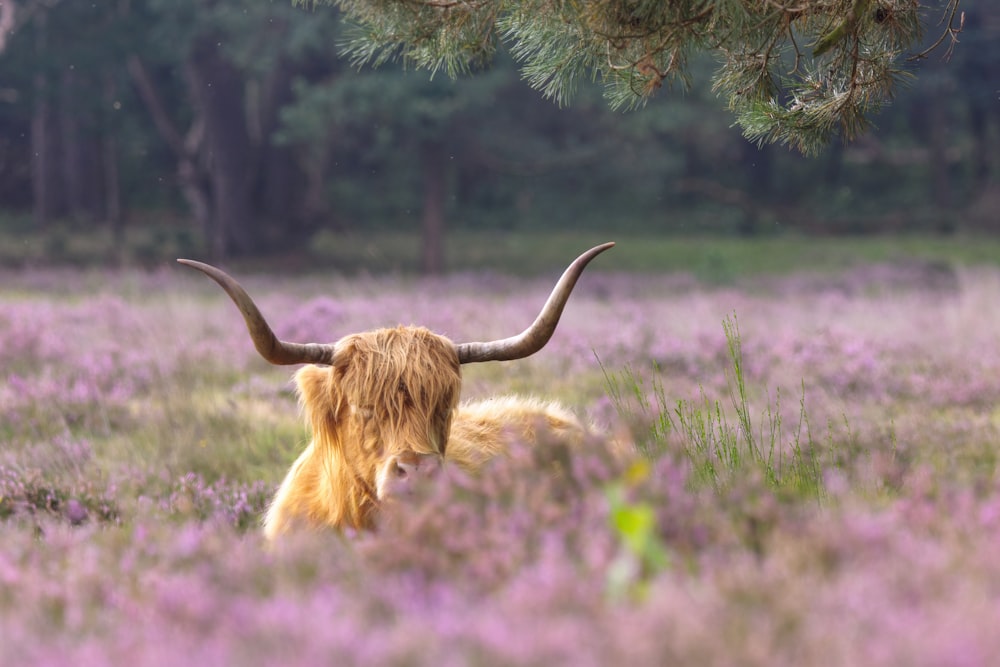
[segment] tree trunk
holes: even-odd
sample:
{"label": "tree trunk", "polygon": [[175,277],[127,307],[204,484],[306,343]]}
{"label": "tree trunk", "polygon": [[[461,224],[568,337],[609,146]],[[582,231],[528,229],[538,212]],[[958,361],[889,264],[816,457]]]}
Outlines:
{"label": "tree trunk", "polygon": [[8,38],[13,34],[17,10],[16,3],[12,0],[6,0],[0,3],[0,54],[4,51],[6,47]]}
{"label": "tree trunk", "polygon": [[825,184],[831,191],[835,190],[841,181],[845,152],[845,145],[844,141],[835,139],[828,148],[823,167],[823,176]]}
{"label": "tree trunk", "polygon": [[[59,196],[60,190],[57,185],[57,137],[56,124],[51,99],[51,82],[43,72],[39,72],[34,75],[34,106],[31,124],[31,168],[34,222],[39,229],[44,229],[53,218],[61,213],[62,203]],[[36,28],[35,50],[39,54],[44,54],[48,42],[46,13],[41,11],[34,23]]]}
{"label": "tree trunk", "polygon": [[[110,123],[105,122],[102,133],[102,152],[104,209],[106,221],[111,228],[116,257],[119,264],[123,262],[125,251],[125,236],[124,217],[122,213],[118,148],[115,133]],[[113,76],[109,71],[105,71],[103,77],[103,97],[105,114],[114,113],[117,94],[117,89]]]}
{"label": "tree trunk", "polygon": [[50,221],[59,213],[58,189],[55,185],[55,166],[56,160],[54,122],[51,104],[48,99],[48,84],[44,75],[39,73],[35,77],[35,88],[36,99],[31,124],[31,163],[33,202],[33,216],[36,226],[40,229],[45,229]]}
{"label": "tree trunk", "polygon": [[76,87],[74,72],[70,70],[63,73],[59,86],[57,112],[61,150],[59,155],[60,161],[61,188],[64,192],[67,217],[76,222],[86,217],[84,171],[81,167],[85,155],[80,134],[80,116],[81,110],[72,104],[73,94]]}
{"label": "tree trunk", "polygon": [[231,253],[248,254],[261,250],[263,242],[251,213],[250,197],[251,151],[245,112],[243,80],[238,71],[220,52],[218,38],[206,35],[196,44],[188,61],[189,82],[196,105],[204,120],[205,146],[207,150],[209,178],[211,184],[213,228],[208,242],[211,256],[216,260],[224,258]]}
{"label": "tree trunk", "polygon": [[173,152],[177,160],[177,172],[178,186],[189,207],[196,224],[201,231],[211,260],[216,259],[210,239],[214,236],[213,230],[211,188],[207,171],[200,157],[204,140],[204,122],[201,114],[196,114],[191,126],[183,136],[171,119],[152,78],[141,60],[134,54],[127,58],[127,67],[137,91],[152,119],[160,135]]}
{"label": "tree trunk", "polygon": [[[696,128],[687,128],[680,134],[681,150],[683,157],[683,170],[679,182],[698,182],[705,178],[707,170],[705,166],[702,154],[702,142],[698,137]],[[682,188],[678,190],[675,183],[669,183],[665,186],[670,189],[664,194],[663,201],[667,203],[668,209],[672,207],[671,201],[676,197],[677,205],[697,205],[697,196],[693,191]]]}
{"label": "tree trunk", "polygon": [[995,153],[991,145],[987,109],[978,99],[973,99],[969,105],[969,129],[973,139],[972,144],[971,167],[972,195],[976,196],[983,192],[989,183],[992,157]]}
{"label": "tree trunk", "polygon": [[60,175],[59,187],[64,192],[66,215],[75,221],[96,221],[105,214],[102,177],[103,173],[102,159],[103,155],[102,142],[95,128],[93,111],[80,104],[78,100],[95,95],[88,84],[70,70],[65,73],[60,81],[58,103],[58,118],[60,154]]}
{"label": "tree trunk", "polygon": [[437,141],[428,141],[422,145],[420,150],[423,181],[422,246],[422,271],[427,274],[441,274],[444,270],[444,244],[445,210],[447,191],[447,175],[444,145]]}
{"label": "tree trunk", "polygon": [[[305,154],[301,168],[303,172],[304,190],[301,196],[302,201],[303,229],[311,232],[322,224],[329,223],[332,217],[326,196],[326,188],[328,176],[330,169],[330,149],[328,144],[321,146],[314,146]],[[333,223],[334,230],[344,231],[347,227],[342,220],[334,218]]]}
{"label": "tree trunk", "polygon": [[928,101],[929,106],[930,158],[930,170],[932,181],[931,185],[934,203],[941,214],[951,207],[953,200],[952,185],[948,160],[949,139],[947,135],[948,114],[942,99],[946,96],[942,95],[932,95]]}
{"label": "tree trunk", "polygon": [[744,209],[744,214],[737,227],[738,233],[742,236],[751,236],[759,232],[759,220],[761,209],[770,206],[771,200],[773,163],[772,158],[772,152],[767,145],[758,147],[754,142],[744,141],[742,145],[742,159],[747,176],[746,186],[749,206]]}
{"label": "tree trunk", "polygon": [[[251,144],[255,157],[253,172],[252,205],[261,218],[261,231],[271,248],[293,245],[306,238],[315,228],[316,216],[310,214],[309,205],[314,203],[307,196],[309,179],[297,161],[294,149],[286,145],[279,145],[269,140],[281,124],[280,109],[295,100],[292,85],[297,73],[287,59],[279,58],[278,62],[260,84],[254,87],[255,95],[251,105]],[[276,20],[272,28],[280,39],[287,25]],[[320,193],[327,183],[323,178]]]}

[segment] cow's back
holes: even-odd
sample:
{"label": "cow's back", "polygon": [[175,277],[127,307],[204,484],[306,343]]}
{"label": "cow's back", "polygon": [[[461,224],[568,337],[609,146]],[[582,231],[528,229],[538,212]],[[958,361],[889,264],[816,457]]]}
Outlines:
{"label": "cow's back", "polygon": [[503,396],[459,405],[456,410],[446,451],[446,459],[473,473],[495,456],[506,453],[511,446],[520,443],[532,446],[550,444],[580,444],[586,435],[586,429],[573,413],[559,403],[530,398],[511,396]]}

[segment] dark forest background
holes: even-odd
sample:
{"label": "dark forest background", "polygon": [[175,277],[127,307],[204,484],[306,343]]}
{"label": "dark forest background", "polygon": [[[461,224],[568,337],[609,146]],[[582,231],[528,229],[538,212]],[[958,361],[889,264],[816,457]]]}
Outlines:
{"label": "dark forest background", "polygon": [[[835,141],[819,158],[804,158],[780,146],[758,146],[743,139],[710,84],[713,61],[696,63],[691,89],[664,89],[640,112],[609,111],[598,82],[580,91],[571,107],[559,108],[522,82],[512,62],[502,55],[489,70],[459,81],[391,66],[360,71],[338,56],[342,27],[336,10],[292,8],[290,1],[138,0],[18,0],[13,14],[0,11],[0,68],[0,234],[45,235],[54,260],[66,234],[103,234],[119,249],[138,229],[147,233],[148,253],[183,253],[217,259],[292,254],[337,239],[402,231],[419,235],[423,270],[442,270],[444,240],[451,231],[552,231],[763,236],[791,232],[819,236],[914,231],[934,234],[1000,232],[1000,4],[986,0],[962,0],[966,26],[949,61],[938,51],[912,67],[917,78],[874,119],[876,128],[849,146]],[[928,41],[936,36],[933,16],[928,19]],[[1,254],[6,263],[19,261],[13,252]]]}

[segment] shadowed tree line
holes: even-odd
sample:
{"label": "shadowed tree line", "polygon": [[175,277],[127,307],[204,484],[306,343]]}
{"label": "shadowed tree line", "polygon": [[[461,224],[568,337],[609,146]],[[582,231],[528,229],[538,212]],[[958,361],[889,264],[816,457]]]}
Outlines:
{"label": "shadowed tree line", "polygon": [[[361,71],[338,54],[348,36],[337,9],[322,6],[307,11],[286,1],[238,3],[209,0],[120,0],[82,4],[65,0],[5,0],[0,5],[0,210],[0,223],[42,231],[61,225],[109,229],[120,239],[128,227],[167,225],[212,259],[300,250],[319,235],[420,228],[424,269],[436,272],[444,267],[443,239],[447,229],[609,228],[653,232],[701,231],[754,234],[789,228],[816,234],[971,228],[992,230],[1000,197],[1000,7],[984,0],[963,0],[964,25],[950,62],[935,51],[915,71],[917,79],[873,119],[877,128],[849,144],[835,140],[816,158],[804,158],[780,146],[756,146],[731,127],[734,118],[708,85],[716,64],[706,57],[689,59],[690,89],[664,79],[645,108],[627,114],[608,109],[600,83],[579,86],[571,105],[561,109],[524,83],[512,59],[501,50],[488,66],[456,80],[389,64]],[[927,18],[928,43],[941,34]]]}

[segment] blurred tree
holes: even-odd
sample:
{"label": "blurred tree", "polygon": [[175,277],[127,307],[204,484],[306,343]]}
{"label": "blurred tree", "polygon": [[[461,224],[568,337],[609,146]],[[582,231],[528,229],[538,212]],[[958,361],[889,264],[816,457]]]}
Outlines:
{"label": "blurred tree", "polygon": [[[606,142],[602,135],[573,139],[586,125],[580,118],[589,108],[564,113],[529,96],[509,61],[501,59],[487,71],[460,83],[439,77],[432,79],[391,66],[362,74],[338,71],[322,82],[300,82],[295,85],[296,101],[283,109],[284,126],[279,136],[282,143],[301,146],[310,156],[310,162],[325,173],[335,153],[339,172],[335,179],[343,183],[357,178],[357,173],[377,169],[382,177],[364,186],[379,193],[375,198],[404,214],[411,209],[419,210],[421,269],[429,274],[443,271],[446,218],[461,198],[469,198],[482,181],[505,171],[546,171],[591,159]],[[352,226],[344,220],[341,228]]]}
{"label": "blurred tree", "polygon": [[[24,0],[16,5],[5,3],[0,19],[14,26],[5,35],[2,67],[7,95],[0,97],[0,122],[16,126],[19,118],[30,112],[30,138],[1,147],[30,156],[32,205],[39,228],[54,218],[107,220],[121,236],[123,213],[121,179],[136,171],[155,183],[148,159],[158,143],[167,147],[175,163],[175,182],[202,232],[211,257],[261,252],[299,241],[306,235],[298,167],[288,148],[270,141],[278,124],[278,109],[290,100],[292,77],[336,59],[326,39],[335,14],[313,17],[283,1],[252,3],[239,10],[213,0],[117,0],[105,3],[83,3],[54,0]],[[133,168],[122,170],[120,162],[127,154]],[[8,162],[0,154],[0,174]]]}
{"label": "blurred tree", "polygon": [[[289,5],[271,2],[250,4],[235,12],[227,3],[210,0],[146,0],[153,19],[148,35],[151,40],[144,54],[130,53],[127,66],[159,132],[176,157],[178,182],[205,236],[210,257],[217,259],[232,254],[254,254],[300,241],[308,222],[298,204],[302,199],[295,160],[286,149],[271,142],[279,122],[279,109],[291,99],[292,76],[334,56],[324,52],[324,30],[330,23],[311,23]],[[156,71],[181,70],[187,104],[177,106],[158,90]],[[177,116],[186,116],[187,130],[180,131]]]}
{"label": "blurred tree", "polygon": [[492,81],[487,77],[471,87],[456,86],[451,82],[431,81],[399,71],[385,71],[370,76],[344,75],[340,72],[321,85],[298,84],[298,102],[284,110],[285,125],[280,138],[287,143],[311,143],[312,164],[328,166],[329,147],[334,135],[344,135],[339,147],[365,150],[368,160],[374,154],[383,159],[400,162],[412,161],[421,181],[412,188],[421,192],[422,267],[425,272],[436,273],[443,271],[445,217],[453,176],[451,167],[455,153],[463,151],[469,123],[489,101],[482,88]]}
{"label": "blurred tree", "polygon": [[[708,87],[691,87],[682,95],[652,96],[657,84],[710,78],[719,61],[704,41],[711,32],[698,11],[677,33],[640,35],[655,15],[666,21],[687,2],[594,2],[559,5],[568,17],[586,17],[578,53],[544,82],[539,67],[567,50],[573,41],[543,17],[522,30],[554,30],[550,39],[528,35],[513,55],[499,46],[519,44],[514,33],[482,25],[489,43],[468,48],[490,55],[489,67],[439,58],[455,30],[448,21],[492,5],[510,29],[522,25],[507,13],[531,5],[482,0],[454,3],[370,1],[371,9],[397,7],[400,20],[414,24],[438,13],[445,45],[372,45],[377,30],[364,22],[345,29],[339,12],[298,10],[287,0],[235,3],[225,0],[111,0],[100,4],[52,0],[0,0],[0,165],[0,226],[25,224],[6,213],[35,211],[36,227],[61,231],[49,221],[70,220],[78,230],[109,223],[120,238],[130,212],[130,225],[176,225],[176,212],[195,223],[214,257],[303,248],[320,231],[423,230],[420,254],[425,269],[441,269],[446,227],[503,230],[606,228],[647,233],[688,231],[759,233],[790,226],[821,234],[901,229],[997,228],[995,211],[1000,204],[1000,111],[995,73],[1000,65],[1000,5],[990,0],[961,0],[965,12],[961,46],[947,67],[933,60],[879,117],[879,128],[847,146],[837,141],[822,162],[806,160],[792,151],[737,141],[731,115]],[[830,24],[828,49],[815,61],[802,46],[802,59],[772,77],[779,124],[797,117],[815,121],[825,87],[794,113],[787,104],[805,68],[835,65],[836,58],[871,57],[874,31],[910,26],[919,3],[888,0],[855,4],[836,1],[823,6],[856,14],[853,20]],[[627,23],[637,31],[605,44],[603,56],[586,55],[598,39],[594,21],[607,20],[612,7],[635,12]],[[714,4],[713,11],[792,11],[787,0]],[[414,63],[477,71],[461,81],[405,70]],[[347,43],[363,62],[400,56],[398,65],[359,70],[336,54]],[[573,93],[573,105],[560,110],[518,78],[517,56],[523,72],[561,101]],[[787,36],[807,45],[806,21],[788,14]],[[143,236],[188,242],[192,234],[176,227]],[[612,111],[602,98],[644,108],[627,114]],[[742,120],[769,106],[759,100],[736,112]],[[690,36],[687,48],[655,40]],[[791,58],[795,45],[778,40],[774,47]],[[747,63],[723,64],[723,78]],[[913,48],[927,48],[942,34],[937,32]],[[583,80],[582,73],[596,73],[604,82]],[[537,3],[539,10],[554,11],[555,3]],[[722,55],[738,52],[734,41]],[[746,101],[760,92],[750,85]]]}
{"label": "blurred tree", "polygon": [[[30,150],[25,151],[30,167],[34,220],[42,228],[55,216],[80,220],[108,219],[117,228],[121,220],[118,156],[115,141],[113,101],[119,82],[113,65],[128,46],[130,32],[122,2],[103,4],[64,3],[54,0],[46,2],[26,0],[19,3],[6,3],[0,20],[9,26],[3,38],[4,60],[10,74],[5,101],[30,117]],[[16,152],[24,149],[13,136],[6,147]]]}
{"label": "blurred tree", "polygon": [[[896,81],[904,75],[900,62],[903,54],[919,43],[924,3],[914,0],[776,0],[745,2],[626,0],[567,2],[558,0],[326,0],[340,7],[357,26],[346,51],[358,62],[378,64],[397,57],[421,67],[455,74],[475,69],[492,58],[500,41],[507,43],[533,85],[561,103],[570,98],[583,78],[596,75],[605,82],[607,96],[615,108],[639,105],[666,81],[687,80],[690,56],[700,52],[715,52],[723,62],[714,79],[715,88],[725,95],[746,137],[757,141],[788,143],[804,153],[816,153],[837,132],[849,140],[866,128],[865,114],[891,97]],[[941,0],[949,17],[944,36],[954,36],[958,0]]]}
{"label": "blurred tree", "polygon": [[[997,226],[996,207],[1000,202],[1000,192],[995,190],[1000,183],[1000,74],[1000,5],[990,0],[963,0],[966,11],[961,50],[957,50],[949,68],[938,70],[939,81],[932,82],[941,98],[939,115],[951,117],[950,129],[954,140],[963,144],[961,153],[947,160],[949,164],[964,164],[968,170],[967,176],[968,188],[961,194],[974,203],[981,202],[986,209],[993,209],[989,217]],[[968,128],[968,138],[962,138],[961,128]],[[954,174],[955,180],[959,180],[960,174]]]}

